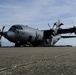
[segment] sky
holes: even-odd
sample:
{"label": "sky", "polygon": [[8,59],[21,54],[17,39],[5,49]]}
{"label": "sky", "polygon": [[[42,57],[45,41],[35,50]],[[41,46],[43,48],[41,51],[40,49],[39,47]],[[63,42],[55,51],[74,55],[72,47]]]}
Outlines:
{"label": "sky", "polygon": [[[52,29],[52,27],[54,22],[56,22],[59,18],[63,24],[64,23],[65,24],[61,27],[64,28],[68,28],[73,27],[74,24],[76,27],[76,0],[0,0],[0,28],[1,30],[4,25],[5,27],[4,31],[8,31],[8,30],[12,25],[16,24],[20,24],[27,25],[31,27],[41,29],[39,30],[50,29],[48,26],[48,22],[50,25]],[[76,45],[76,38],[73,39],[73,38],[69,39],[60,39],[57,43],[56,45]],[[7,46],[14,45],[14,44],[10,42],[3,37],[2,36],[1,42],[2,40],[2,45],[5,46]],[[74,33],[70,35],[75,35]],[[69,35],[71,34],[66,34]]]}

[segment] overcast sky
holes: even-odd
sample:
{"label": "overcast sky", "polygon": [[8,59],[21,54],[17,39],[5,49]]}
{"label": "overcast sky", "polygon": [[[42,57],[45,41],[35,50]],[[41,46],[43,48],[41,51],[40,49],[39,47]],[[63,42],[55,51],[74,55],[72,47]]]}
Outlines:
{"label": "overcast sky", "polygon": [[[63,25],[62,28],[66,28],[73,27],[73,25],[76,25],[76,0],[0,0],[0,28],[2,28],[2,26],[6,26],[5,31],[7,31],[11,25],[16,24],[20,24],[27,25],[31,27],[41,29],[39,30],[45,29],[49,29],[48,24],[47,26],[48,22],[52,28],[53,24],[53,23],[57,21],[57,19],[59,19],[64,23],[64,27]],[[64,45],[62,44],[66,45],[67,44],[72,45],[76,45],[76,38],[72,39],[64,39],[58,40],[60,41],[56,44],[59,45]],[[7,39],[2,38],[2,45],[14,45],[6,40]],[[70,34],[73,35],[75,34]]]}

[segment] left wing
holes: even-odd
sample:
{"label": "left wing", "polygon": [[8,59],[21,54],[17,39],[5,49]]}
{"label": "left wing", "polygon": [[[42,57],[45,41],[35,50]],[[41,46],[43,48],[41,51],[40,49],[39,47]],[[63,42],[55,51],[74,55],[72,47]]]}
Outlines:
{"label": "left wing", "polygon": [[61,36],[61,38],[76,38],[76,36]]}
{"label": "left wing", "polygon": [[73,28],[63,29],[58,29],[57,35],[58,34],[62,34],[71,33],[75,33],[76,35],[76,27],[74,26]]}

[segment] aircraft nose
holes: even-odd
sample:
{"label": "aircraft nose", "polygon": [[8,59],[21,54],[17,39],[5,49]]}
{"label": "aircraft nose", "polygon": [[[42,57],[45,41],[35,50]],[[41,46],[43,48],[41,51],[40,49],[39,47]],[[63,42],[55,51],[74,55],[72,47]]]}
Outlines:
{"label": "aircraft nose", "polygon": [[15,39],[15,33],[11,31],[7,31],[9,32],[5,32],[3,36],[9,40],[11,40]]}

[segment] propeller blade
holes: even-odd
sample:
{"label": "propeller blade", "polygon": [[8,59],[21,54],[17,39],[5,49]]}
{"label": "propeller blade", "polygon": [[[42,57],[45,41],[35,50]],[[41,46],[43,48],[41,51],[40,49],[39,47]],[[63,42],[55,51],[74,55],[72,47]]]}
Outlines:
{"label": "propeller blade", "polygon": [[60,19],[58,19],[57,24],[60,25],[61,23]]}
{"label": "propeller blade", "polygon": [[76,36],[76,26],[73,25],[73,30]]}
{"label": "propeller blade", "polygon": [[5,27],[4,25],[1,32],[1,28],[0,31],[0,48],[1,46],[1,39],[3,35],[3,32]]}
{"label": "propeller blade", "polygon": [[0,48],[1,46],[1,40],[2,36],[0,34]]}
{"label": "propeller blade", "polygon": [[48,26],[51,30],[50,24],[48,22]]}
{"label": "propeller blade", "polygon": [[54,23],[54,27],[56,24],[56,27],[59,27],[65,24],[61,23],[60,19],[58,19],[58,21]]}
{"label": "propeller blade", "polygon": [[3,33],[3,31],[5,27],[6,26],[3,26],[2,31]]}

